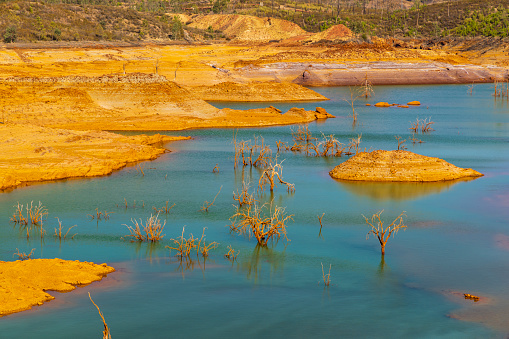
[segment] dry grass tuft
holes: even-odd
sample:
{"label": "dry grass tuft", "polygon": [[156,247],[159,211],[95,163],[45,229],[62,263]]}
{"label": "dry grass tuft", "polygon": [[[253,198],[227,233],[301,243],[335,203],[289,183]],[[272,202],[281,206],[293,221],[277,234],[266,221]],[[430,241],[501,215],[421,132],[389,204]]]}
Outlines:
{"label": "dry grass tuft", "polygon": [[157,242],[165,236],[162,234],[166,221],[162,225],[159,219],[159,214],[151,215],[147,220],[145,224],[142,223],[144,222],[140,219],[139,223],[136,219],[131,219],[133,226],[123,224],[128,228],[131,233],[125,237],[131,237],[133,241],[144,241]]}

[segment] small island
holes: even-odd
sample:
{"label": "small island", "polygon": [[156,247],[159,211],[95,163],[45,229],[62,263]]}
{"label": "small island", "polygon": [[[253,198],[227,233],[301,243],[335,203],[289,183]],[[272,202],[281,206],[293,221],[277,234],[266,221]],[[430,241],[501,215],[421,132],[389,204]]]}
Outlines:
{"label": "small island", "polygon": [[329,174],[336,179],[356,181],[395,182],[433,182],[460,179],[460,178],[477,177],[484,175],[472,169],[460,168],[438,158],[425,156],[402,150],[389,151],[381,150],[376,150],[371,152],[362,152],[334,168]]}

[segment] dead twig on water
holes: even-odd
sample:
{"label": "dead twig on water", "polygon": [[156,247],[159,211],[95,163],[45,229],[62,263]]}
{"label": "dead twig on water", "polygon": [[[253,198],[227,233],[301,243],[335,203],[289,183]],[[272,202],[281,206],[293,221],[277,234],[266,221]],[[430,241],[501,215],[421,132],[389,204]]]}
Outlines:
{"label": "dead twig on water", "polygon": [[204,212],[208,212],[208,210],[212,205],[213,207],[214,203],[222,188],[222,186],[221,186],[218,192],[212,201],[213,202],[205,201],[204,203],[200,210],[200,211]]}

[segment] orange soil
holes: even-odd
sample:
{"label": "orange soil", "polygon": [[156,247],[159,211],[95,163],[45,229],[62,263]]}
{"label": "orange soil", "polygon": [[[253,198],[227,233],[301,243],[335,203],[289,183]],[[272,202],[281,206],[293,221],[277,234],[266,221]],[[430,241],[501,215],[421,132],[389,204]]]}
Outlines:
{"label": "orange soil", "polygon": [[361,152],[343,163],[335,167],[330,173],[333,178],[345,180],[360,181],[389,182],[433,182],[483,176],[483,174],[471,169],[466,169],[457,167],[441,159],[419,155],[411,152],[402,150],[392,151],[377,150],[372,152]]}
{"label": "orange soil", "polygon": [[0,261],[0,316],[31,309],[33,305],[41,305],[45,302],[55,298],[44,291],[50,290],[61,292],[66,292],[74,290],[76,285],[85,285],[102,279],[102,277],[116,270],[105,264],[98,265],[93,263],[73,261],[67,261],[59,259],[31,259],[31,260],[8,262]]}

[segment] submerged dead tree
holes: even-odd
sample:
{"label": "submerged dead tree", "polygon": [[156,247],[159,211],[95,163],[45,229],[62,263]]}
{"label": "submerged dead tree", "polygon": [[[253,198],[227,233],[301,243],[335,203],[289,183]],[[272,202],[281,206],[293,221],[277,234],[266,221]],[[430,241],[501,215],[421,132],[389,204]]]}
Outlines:
{"label": "submerged dead tree", "polygon": [[363,215],[364,218],[367,224],[371,226],[371,230],[366,234],[366,239],[368,239],[370,234],[372,234],[377,237],[381,247],[381,253],[383,257],[385,253],[385,247],[389,238],[397,233],[400,229],[404,229],[408,227],[403,223],[403,217],[405,212],[403,212],[388,226],[384,228],[384,222],[380,219],[383,211],[373,214],[371,218],[369,219]]}
{"label": "submerged dead tree", "polygon": [[260,206],[256,201],[251,205],[246,206],[243,208],[238,208],[236,213],[230,218],[231,223],[230,227],[230,231],[240,234],[249,236],[253,235],[256,239],[259,245],[266,246],[270,239],[278,241],[282,237],[288,241],[289,241],[286,230],[286,224],[289,220],[293,220],[293,215],[287,215],[283,207],[276,207],[272,210],[272,205],[264,204]]}
{"label": "submerged dead tree", "polygon": [[274,188],[277,183],[284,185],[287,187],[288,192],[295,192],[295,188],[294,184],[289,183],[283,180],[282,170],[283,172],[282,162],[277,163],[277,157],[276,159],[271,160],[265,170],[263,170],[262,174],[259,180],[258,187],[259,191],[263,191],[267,185],[270,187],[270,191],[273,192]]}

